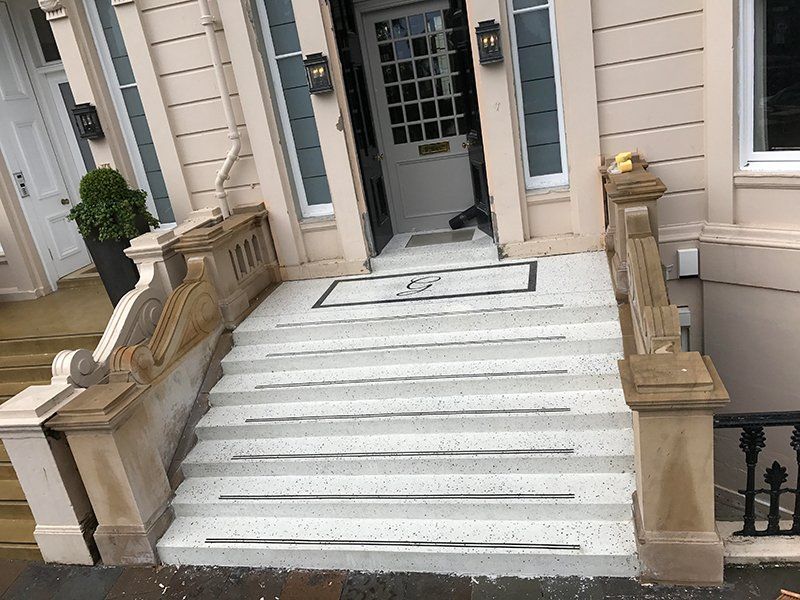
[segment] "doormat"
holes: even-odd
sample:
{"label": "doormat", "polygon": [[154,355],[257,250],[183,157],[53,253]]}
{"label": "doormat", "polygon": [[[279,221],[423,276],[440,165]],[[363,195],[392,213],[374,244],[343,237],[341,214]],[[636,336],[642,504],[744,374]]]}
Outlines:
{"label": "doormat", "polygon": [[419,234],[413,234],[405,246],[407,248],[471,241],[473,239],[475,232],[473,229],[462,229],[460,230]]}
{"label": "doormat", "polygon": [[537,261],[531,262],[481,266],[379,276],[336,280],[314,304],[313,308],[341,307],[443,299],[531,292],[536,291]]}

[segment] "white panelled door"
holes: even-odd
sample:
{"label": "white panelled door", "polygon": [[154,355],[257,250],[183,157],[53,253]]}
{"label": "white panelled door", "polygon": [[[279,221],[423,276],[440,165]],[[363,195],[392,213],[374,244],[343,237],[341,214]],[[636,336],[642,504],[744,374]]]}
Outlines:
{"label": "white panelled door", "polygon": [[41,113],[23,57],[6,2],[0,1],[0,147],[13,180],[37,247],[51,278],[59,278],[89,264],[90,257],[75,224],[66,218],[76,198],[72,197],[66,184]]}

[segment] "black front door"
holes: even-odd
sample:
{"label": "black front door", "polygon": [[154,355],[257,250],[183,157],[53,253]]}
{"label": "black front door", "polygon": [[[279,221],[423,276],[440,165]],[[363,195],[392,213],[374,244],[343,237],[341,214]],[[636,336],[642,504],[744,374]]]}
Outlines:
{"label": "black front door", "polygon": [[478,227],[488,235],[492,236],[492,221],[484,149],[482,142],[481,123],[475,82],[470,31],[468,23],[465,0],[449,0],[451,14],[454,24],[454,39],[457,51],[458,71],[461,78],[461,87],[465,104],[465,118],[467,122],[467,133],[464,145],[468,148],[474,205],[451,220],[450,224],[453,229],[461,228],[474,218],[477,222]]}
{"label": "black front door", "polygon": [[364,69],[364,61],[361,53],[353,7],[351,0],[332,0],[331,6],[338,48],[341,61],[347,96],[362,178],[374,252],[378,254],[394,235],[381,163],[383,157],[378,147],[371,112]]}

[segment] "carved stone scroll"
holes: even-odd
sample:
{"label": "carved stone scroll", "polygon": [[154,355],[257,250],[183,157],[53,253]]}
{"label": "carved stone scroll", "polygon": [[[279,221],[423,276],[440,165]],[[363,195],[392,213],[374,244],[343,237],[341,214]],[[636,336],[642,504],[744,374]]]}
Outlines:
{"label": "carved stone scroll", "polygon": [[188,262],[188,271],[184,283],[177,287],[169,297],[153,334],[148,342],[118,348],[111,357],[111,381],[134,381],[141,384],[151,383],[198,342],[214,331],[222,322],[214,289],[209,281],[205,259],[196,258]]}

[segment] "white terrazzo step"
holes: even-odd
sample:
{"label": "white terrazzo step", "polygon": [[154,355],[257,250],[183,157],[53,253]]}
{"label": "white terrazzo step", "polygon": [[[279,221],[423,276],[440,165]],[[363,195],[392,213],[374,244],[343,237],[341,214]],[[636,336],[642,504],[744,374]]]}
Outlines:
{"label": "white terrazzo step", "polygon": [[590,519],[595,520],[625,520],[631,517],[630,499],[635,486],[633,473],[569,473],[565,474],[529,474],[431,475],[270,477],[194,477],[182,482],[172,505],[178,517],[214,517],[328,518],[411,519],[485,519],[488,515],[497,520],[531,519],[540,520]]}
{"label": "white terrazzo step", "polygon": [[177,519],[158,543],[158,554],[165,563],[209,565],[374,571],[399,571],[518,576],[609,576],[632,577],[637,571],[632,521],[599,521],[583,520],[549,521],[321,519],[225,518],[181,517]]}
{"label": "white terrazzo step", "polygon": [[362,367],[237,374],[225,375],[212,390],[210,397],[212,405],[253,404],[264,402],[298,402],[323,399],[330,401],[453,395],[498,394],[568,390],[602,389],[619,387],[618,360],[622,358],[621,352],[604,354],[548,357],[519,360],[495,360],[407,365],[386,365]]}
{"label": "white terrazzo step", "polygon": [[542,298],[513,294],[492,305],[484,302],[406,303],[402,306],[388,305],[375,309],[361,307],[357,310],[330,309],[310,310],[310,306],[301,314],[269,314],[262,316],[252,315],[234,331],[235,345],[270,343],[300,342],[312,340],[335,340],[361,338],[377,338],[402,335],[476,331],[569,324],[589,324],[618,320],[618,309],[612,294],[601,293],[588,297],[582,294],[574,294],[570,297]]}
{"label": "white terrazzo step", "polygon": [[609,321],[590,324],[563,325],[553,326],[407,335],[377,338],[352,338],[276,344],[270,343],[234,347],[223,361],[224,373],[244,373],[256,371],[283,371],[348,367],[354,365],[414,364],[474,360],[488,360],[618,352],[622,349],[621,333],[618,322]]}
{"label": "white terrazzo step", "polygon": [[199,439],[215,439],[357,435],[392,433],[418,433],[492,431],[528,431],[558,429],[596,429],[627,428],[631,427],[631,415],[620,388],[603,390],[498,395],[427,397],[350,401],[313,400],[309,402],[271,403],[237,406],[215,406],[197,423],[196,432]]}
{"label": "white terrazzo step", "polygon": [[573,431],[491,432],[378,435],[236,440],[205,440],[198,443],[183,462],[183,470],[186,477],[211,476],[299,475],[331,474],[356,475],[374,474],[497,473],[625,472],[633,470],[633,434],[631,429],[593,429]]}

